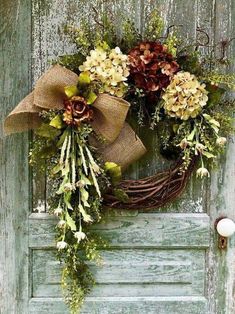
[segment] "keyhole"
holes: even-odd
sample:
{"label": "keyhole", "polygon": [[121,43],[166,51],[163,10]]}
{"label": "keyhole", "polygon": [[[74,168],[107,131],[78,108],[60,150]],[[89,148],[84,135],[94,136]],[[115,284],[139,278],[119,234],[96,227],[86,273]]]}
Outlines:
{"label": "keyhole", "polygon": [[227,247],[227,238],[225,237],[219,236],[219,241],[218,245],[220,249],[226,249]]}

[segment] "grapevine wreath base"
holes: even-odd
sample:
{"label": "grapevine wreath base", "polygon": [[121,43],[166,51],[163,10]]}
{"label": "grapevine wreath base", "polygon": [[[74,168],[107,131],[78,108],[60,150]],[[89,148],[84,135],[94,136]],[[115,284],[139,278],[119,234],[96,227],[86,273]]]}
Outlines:
{"label": "grapevine wreath base", "polygon": [[184,190],[189,178],[195,167],[196,160],[194,159],[190,164],[186,170],[182,172],[182,160],[177,161],[171,168],[157,173],[155,175],[147,177],[142,179],[134,180],[123,180],[119,183],[118,187],[128,196],[128,202],[123,202],[111,192],[110,194],[105,194],[104,199],[104,205],[109,208],[130,209],[136,209],[147,210],[156,209],[163,206],[177,198]]}
{"label": "grapevine wreath base", "polygon": [[[213,52],[217,47],[212,47],[206,31],[200,30],[200,36],[205,35],[205,42],[201,45],[198,40],[185,43],[185,38],[176,36],[174,27],[169,27],[164,37],[163,22],[156,10],[146,17],[146,24],[141,34],[132,21],[123,15],[122,23],[117,24],[112,14],[106,13],[100,16],[95,9],[95,15],[93,19],[89,15],[89,21],[82,20],[79,27],[67,27],[65,31],[77,48],[76,54],[60,56],[36,83],[33,91],[10,113],[5,122],[5,133],[12,133],[35,129],[30,154],[30,164],[35,168],[34,175],[46,174],[49,194],[48,202],[49,212],[57,216],[59,220],[56,226],[56,241],[57,255],[63,266],[62,277],[62,284],[65,300],[74,314],[79,312],[85,297],[91,290],[94,283],[94,276],[90,268],[91,262],[101,263],[100,248],[106,247],[107,243],[91,225],[97,223],[102,219],[104,206],[109,208],[150,210],[158,208],[172,201],[182,193],[193,170],[201,178],[211,176],[206,166],[215,161],[224,149],[227,139],[233,132],[232,126],[234,106],[234,100],[227,98],[226,91],[235,88],[235,75],[218,73],[219,67],[229,64],[224,50],[232,40],[221,43],[222,56],[218,59],[212,58]],[[159,137],[159,152],[171,162],[171,167],[152,176],[136,180],[122,180],[122,174],[126,168],[142,157],[147,152],[144,144],[133,129],[133,125],[139,129],[143,127],[151,129],[154,135]],[[200,45],[205,47],[200,55]]]}

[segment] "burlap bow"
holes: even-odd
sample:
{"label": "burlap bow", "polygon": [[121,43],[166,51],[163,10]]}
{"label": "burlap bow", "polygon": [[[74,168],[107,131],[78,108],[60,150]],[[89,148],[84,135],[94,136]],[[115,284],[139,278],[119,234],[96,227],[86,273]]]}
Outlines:
{"label": "burlap bow", "polygon": [[[95,132],[104,138],[106,144],[99,148],[104,160],[114,162],[120,165],[123,169],[141,157],[146,151],[143,144],[129,125],[125,122],[126,116],[130,106],[128,102],[122,99],[105,94],[100,94],[92,105],[94,110],[94,120],[92,126]],[[65,96],[64,87],[71,85],[76,85],[78,81],[78,75],[75,73],[59,65],[55,65],[48,70],[37,82],[34,91],[24,98],[8,116],[5,121],[4,127],[7,134],[25,131],[39,127],[42,121],[39,114],[42,110],[57,109],[63,109]]]}

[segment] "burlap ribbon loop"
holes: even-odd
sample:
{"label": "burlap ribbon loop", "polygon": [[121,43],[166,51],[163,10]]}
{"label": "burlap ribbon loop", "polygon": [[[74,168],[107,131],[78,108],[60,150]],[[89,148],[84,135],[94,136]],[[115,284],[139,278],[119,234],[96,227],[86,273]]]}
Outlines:
{"label": "burlap ribbon loop", "polygon": [[[94,109],[94,120],[91,125],[96,133],[105,139],[106,143],[105,147],[100,148],[102,154],[105,161],[110,161],[115,162],[125,168],[130,164],[141,157],[146,151],[145,147],[129,125],[125,122],[126,116],[130,106],[128,102],[120,98],[114,97],[107,94],[99,94],[93,105]],[[4,127],[6,134],[8,134],[25,131],[39,127],[41,123],[41,119],[39,114],[42,110],[57,109],[63,109],[65,96],[64,87],[77,84],[78,78],[77,74],[59,65],[55,65],[50,68],[36,83],[34,91],[24,98],[8,116],[5,121]]]}

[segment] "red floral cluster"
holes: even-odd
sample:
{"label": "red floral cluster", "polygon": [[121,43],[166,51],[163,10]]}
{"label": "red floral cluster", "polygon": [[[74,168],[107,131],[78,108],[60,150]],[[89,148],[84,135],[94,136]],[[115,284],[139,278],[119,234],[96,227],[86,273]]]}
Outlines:
{"label": "red floral cluster", "polygon": [[130,70],[130,77],[134,82],[137,87],[144,90],[144,92],[148,93],[160,91],[162,89],[167,87],[170,82],[171,78],[178,70],[179,66],[171,54],[167,52],[167,47],[158,42],[143,42],[131,50],[129,54]]}
{"label": "red floral cluster", "polygon": [[74,126],[78,126],[83,122],[90,122],[93,118],[93,111],[89,106],[84,98],[79,96],[73,96],[73,97],[69,99],[64,101],[64,105],[65,111],[63,115],[63,119],[66,123],[66,124]]}

